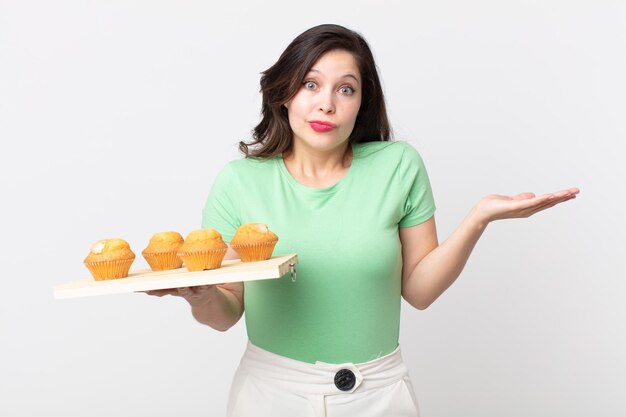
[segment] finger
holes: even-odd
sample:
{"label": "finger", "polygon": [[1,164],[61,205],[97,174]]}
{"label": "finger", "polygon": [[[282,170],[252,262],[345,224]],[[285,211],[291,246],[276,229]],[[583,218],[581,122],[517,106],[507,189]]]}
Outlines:
{"label": "finger", "polygon": [[555,199],[558,199],[572,195],[572,192],[569,190],[562,190],[551,194],[553,195]]}
{"label": "finger", "polygon": [[546,195],[553,195],[557,198],[563,197],[564,196],[575,195],[579,193],[580,191],[579,189],[574,187],[575,188],[570,188],[558,191],[559,192],[550,193]]}
{"label": "finger", "polygon": [[162,297],[170,294],[170,291],[168,290],[151,290],[147,291],[143,291],[145,294],[153,296]]}
{"label": "finger", "polygon": [[519,201],[524,200],[528,200],[536,198],[538,201],[543,200],[549,200],[555,198],[560,198],[564,196],[575,195],[581,191],[577,188],[573,187],[567,189],[561,190],[557,192],[552,193],[548,193],[538,196],[531,192],[527,192],[521,193],[512,197],[513,200],[517,200]]}
{"label": "finger", "polygon": [[561,191],[566,192],[569,194],[574,194],[572,195],[578,194],[580,193],[580,189],[576,187],[571,187],[573,188],[569,188]]}
{"label": "finger", "polygon": [[532,216],[536,213],[555,206],[556,205],[576,198],[576,195],[570,195],[572,196],[568,196],[556,199],[551,200],[547,203],[536,207],[529,211],[529,212],[528,216]]}
{"label": "finger", "polygon": [[195,292],[192,287],[182,287],[176,289],[178,295],[185,297],[191,295]]}
{"label": "finger", "polygon": [[563,201],[563,199],[568,199],[572,196],[560,196],[558,198],[555,194],[546,194],[526,200],[518,200],[515,205],[512,206],[510,212],[510,217],[528,217],[537,212]]}

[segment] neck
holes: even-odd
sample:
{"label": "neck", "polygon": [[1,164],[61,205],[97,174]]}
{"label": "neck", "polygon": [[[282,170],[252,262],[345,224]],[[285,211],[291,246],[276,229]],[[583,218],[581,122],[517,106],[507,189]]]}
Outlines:
{"label": "neck", "polygon": [[352,150],[347,142],[342,147],[330,152],[324,152],[307,149],[303,149],[295,144],[291,151],[283,155],[284,162],[287,169],[294,178],[300,183],[309,187],[322,188],[330,186],[338,182],[347,172],[352,162]]}

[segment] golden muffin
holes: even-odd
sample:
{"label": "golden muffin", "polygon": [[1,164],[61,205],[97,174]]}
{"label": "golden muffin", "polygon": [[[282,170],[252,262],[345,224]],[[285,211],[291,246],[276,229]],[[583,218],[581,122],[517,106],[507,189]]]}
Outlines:
{"label": "golden muffin", "polygon": [[191,232],[187,235],[183,244],[179,249],[177,254],[184,262],[189,271],[198,271],[202,270],[215,269],[220,267],[227,250],[227,246],[219,232],[214,229],[199,229]]}
{"label": "golden muffin", "polygon": [[265,260],[269,259],[272,255],[275,246],[278,240],[278,236],[270,230],[267,225],[259,223],[249,223],[241,226],[237,229],[233,238],[229,244],[239,255],[242,262],[247,262]]}
{"label": "golden muffin", "polygon": [[184,242],[183,238],[180,233],[173,231],[167,232],[160,232],[153,235],[149,242],[148,246],[142,251],[142,255],[146,260],[153,271],[169,270],[182,267],[182,260],[177,256],[177,252]]}
{"label": "golden muffin", "polygon": [[88,255],[84,260],[84,263],[91,273],[95,280],[104,280],[122,278],[127,277],[131,265],[135,259],[135,255],[132,251],[128,243],[122,239],[117,238],[113,239],[106,239],[95,242],[92,246]]}

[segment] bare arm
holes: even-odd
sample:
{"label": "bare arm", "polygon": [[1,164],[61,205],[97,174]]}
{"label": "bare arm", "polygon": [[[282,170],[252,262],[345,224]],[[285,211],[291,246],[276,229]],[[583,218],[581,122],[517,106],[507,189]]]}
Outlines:
{"label": "bare arm", "polygon": [[575,198],[580,190],[573,188],[556,193],[543,195],[538,197],[531,193],[523,193],[513,197],[493,195],[484,198],[470,211],[461,224],[444,243],[438,244],[434,217],[424,223],[411,227],[400,229],[400,238],[402,245],[403,269],[402,276],[402,295],[410,304],[419,309],[425,309],[433,302],[457,279],[464,267],[472,251],[488,224],[492,221],[500,219],[527,217],[565,201]]}
{"label": "bare arm", "polygon": [[[224,331],[236,324],[243,314],[244,310],[243,294],[244,288],[242,282],[191,287],[176,288],[164,290],[148,291],[147,294],[157,296],[170,295],[183,297],[190,304],[193,316],[199,322],[220,331]],[[224,259],[232,259],[239,257],[229,246]]]}

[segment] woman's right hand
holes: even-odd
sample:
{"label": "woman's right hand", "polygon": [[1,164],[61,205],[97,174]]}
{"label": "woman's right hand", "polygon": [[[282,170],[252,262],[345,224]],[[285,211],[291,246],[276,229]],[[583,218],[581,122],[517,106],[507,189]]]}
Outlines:
{"label": "woman's right hand", "polygon": [[199,322],[220,331],[224,331],[230,328],[243,316],[244,304],[243,298],[244,286],[242,282],[235,282],[230,283],[176,288],[159,290],[145,291],[149,295],[161,297],[167,295],[182,297],[190,304],[193,316]]}
{"label": "woman's right hand", "polygon": [[[184,298],[191,306],[193,316],[199,322],[209,326],[217,330],[224,331],[231,327],[242,317],[244,310],[244,297],[243,299],[244,287],[243,282],[233,282],[229,283],[210,285],[206,285],[147,291],[145,293],[152,296],[163,297],[161,296],[170,295]],[[237,253],[229,245],[226,253],[224,259],[234,259],[238,258]]]}
{"label": "woman's right hand", "polygon": [[184,287],[168,289],[145,291],[146,294],[159,297],[168,295],[182,297],[192,306],[209,302],[212,297],[215,297],[216,293],[216,285],[201,285],[203,286]]}

